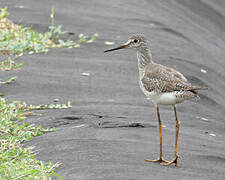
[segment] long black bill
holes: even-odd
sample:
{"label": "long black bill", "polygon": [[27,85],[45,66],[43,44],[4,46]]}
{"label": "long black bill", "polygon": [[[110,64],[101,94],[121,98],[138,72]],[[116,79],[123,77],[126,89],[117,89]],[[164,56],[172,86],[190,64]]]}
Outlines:
{"label": "long black bill", "polygon": [[127,45],[122,45],[122,46],[115,48],[107,50],[104,51],[104,53],[117,50],[127,48]]}

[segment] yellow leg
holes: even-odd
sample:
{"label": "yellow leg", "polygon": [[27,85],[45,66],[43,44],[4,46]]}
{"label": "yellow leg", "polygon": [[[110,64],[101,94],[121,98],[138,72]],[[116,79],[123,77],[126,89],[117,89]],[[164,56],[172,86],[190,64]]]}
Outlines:
{"label": "yellow leg", "polygon": [[160,155],[159,159],[153,160],[146,159],[145,161],[150,162],[160,162],[161,163],[162,162],[169,163],[169,161],[164,160],[163,156],[162,147],[162,123],[161,122],[159,108],[157,104],[157,113],[159,126],[160,138]]}
{"label": "yellow leg", "polygon": [[178,140],[179,130],[180,124],[178,120],[177,115],[176,107],[174,104],[174,108],[176,123],[176,132],[175,147],[175,152],[174,150],[175,154],[175,158],[172,160],[164,164],[165,163],[162,163],[159,165],[168,166],[172,164],[175,163],[175,167],[176,166],[178,165],[178,161],[177,161],[179,156],[178,153]]}

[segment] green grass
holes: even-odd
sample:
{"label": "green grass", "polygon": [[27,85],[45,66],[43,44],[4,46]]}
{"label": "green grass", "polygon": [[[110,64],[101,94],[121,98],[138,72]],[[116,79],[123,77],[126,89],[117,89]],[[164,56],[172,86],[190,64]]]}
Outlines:
{"label": "green grass", "polygon": [[35,159],[35,154],[32,147],[25,147],[22,142],[30,140],[35,136],[39,136],[44,133],[53,131],[53,129],[45,129],[40,126],[36,127],[26,121],[26,115],[30,115],[30,110],[37,109],[35,106],[29,106],[24,103],[16,101],[10,103],[5,98],[0,98],[0,160],[0,179],[8,179],[12,180],[21,179],[51,179],[51,176],[61,177],[55,172],[55,168],[59,165],[58,163],[54,164],[50,162],[43,162]]}
{"label": "green grass", "polygon": [[[38,115],[33,112],[33,110],[52,109],[59,109],[70,108],[72,107],[69,101],[65,104],[35,105],[30,105],[17,101],[10,102],[4,98],[0,98],[0,180],[20,180],[25,179],[36,180],[44,180],[51,179],[53,176],[62,179],[56,172],[55,168],[59,166],[59,163],[54,164],[51,162],[44,162],[40,161],[35,158],[36,155],[33,148],[28,146],[24,146],[23,142],[30,140],[34,137],[49,132],[54,131],[54,129],[46,129],[40,126],[36,127],[29,123],[26,116],[33,115]],[[9,20],[8,17],[7,7],[0,9],[0,57],[3,55],[8,57],[0,60],[0,71],[6,71],[15,70],[21,68],[25,63],[17,63],[16,60],[25,54],[43,53],[47,53],[50,48],[74,48],[79,47],[83,43],[91,43],[95,41],[98,36],[97,32],[90,38],[82,34],[78,35],[77,42],[69,39],[67,40],[62,39],[62,35],[66,33],[62,28],[61,24],[57,26],[54,21],[55,15],[54,9],[52,9],[50,15],[51,23],[47,32],[43,33],[38,32],[31,28],[16,24]],[[0,82],[1,85],[12,83],[16,80],[16,77],[12,77],[7,80]]]}
{"label": "green grass", "polygon": [[51,109],[60,109],[71,108],[70,102],[60,105],[61,104],[39,105],[38,106],[30,105],[18,101],[8,102],[5,98],[0,98],[0,162],[0,179],[8,179],[12,180],[21,179],[51,179],[52,176],[56,176],[60,179],[63,179],[55,172],[55,168],[61,165],[58,163],[54,164],[50,162],[43,162],[35,159],[35,155],[33,148],[28,146],[25,147],[22,142],[30,140],[34,137],[42,135],[44,133],[54,131],[54,129],[45,129],[40,126],[36,127],[28,122],[26,120],[26,116],[35,115],[35,113],[31,112],[32,110]]}
{"label": "green grass", "polygon": [[71,39],[65,40],[61,39],[61,36],[67,32],[63,31],[61,25],[55,25],[54,20],[55,14],[54,9],[51,10],[51,14],[50,16],[51,20],[51,24],[49,26],[49,30],[44,33],[40,33],[34,30],[30,27],[24,27],[23,25],[19,25],[14,23],[7,18],[8,14],[6,6],[5,8],[1,9],[0,18],[0,54],[13,55],[11,54],[18,55],[38,53],[47,53],[50,48],[70,48],[79,47],[83,43],[92,43],[98,36],[97,32],[90,38],[82,34],[79,35],[77,41],[69,40]]}
{"label": "green grass", "polygon": [[16,78],[17,77],[12,77],[10,78],[6,81],[0,81],[0,84],[9,84],[15,82]]}
{"label": "green grass", "polygon": [[2,71],[6,71],[15,70],[21,68],[24,64],[24,62],[20,63],[16,63],[14,60],[13,61],[11,57],[7,57],[9,58],[6,60],[1,61],[0,64],[0,70]]}

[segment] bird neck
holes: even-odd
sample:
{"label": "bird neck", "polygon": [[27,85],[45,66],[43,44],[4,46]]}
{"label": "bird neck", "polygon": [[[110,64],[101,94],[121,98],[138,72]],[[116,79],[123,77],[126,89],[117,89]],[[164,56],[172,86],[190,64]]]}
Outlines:
{"label": "bird neck", "polygon": [[142,76],[144,69],[147,65],[152,64],[153,64],[151,51],[148,49],[144,51],[137,51],[138,67],[140,76]]}

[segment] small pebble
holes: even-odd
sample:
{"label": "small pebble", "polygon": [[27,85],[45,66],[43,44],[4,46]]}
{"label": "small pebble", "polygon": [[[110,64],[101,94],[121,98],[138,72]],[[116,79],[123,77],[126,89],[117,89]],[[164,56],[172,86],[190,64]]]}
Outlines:
{"label": "small pebble", "polygon": [[75,126],[72,128],[78,128],[86,126],[84,125],[86,124],[82,124],[80,125]]}
{"label": "small pebble", "polygon": [[69,35],[74,35],[76,33],[72,32],[68,32]]}
{"label": "small pebble", "polygon": [[154,27],[157,25],[153,23],[150,23],[149,26]]}
{"label": "small pebble", "polygon": [[114,45],[116,43],[114,42],[105,41],[104,44],[107,45]]}
{"label": "small pebble", "polygon": [[90,76],[90,73],[84,72],[80,75],[85,76]]}
{"label": "small pebble", "polygon": [[211,133],[208,135],[215,137],[216,135],[212,133]]}
{"label": "small pebble", "polygon": [[25,7],[22,5],[17,5],[14,7],[18,8],[22,8],[21,9]]}
{"label": "small pebble", "polygon": [[203,121],[209,121],[209,119],[203,117],[197,116],[196,117],[197,119],[201,119]]}
{"label": "small pebble", "polygon": [[201,72],[206,74],[207,72],[205,69],[201,69]]}
{"label": "small pebble", "polygon": [[59,99],[57,98],[52,101],[56,102],[59,102]]}
{"label": "small pebble", "polygon": [[210,121],[206,118],[201,117],[201,120],[206,121]]}

